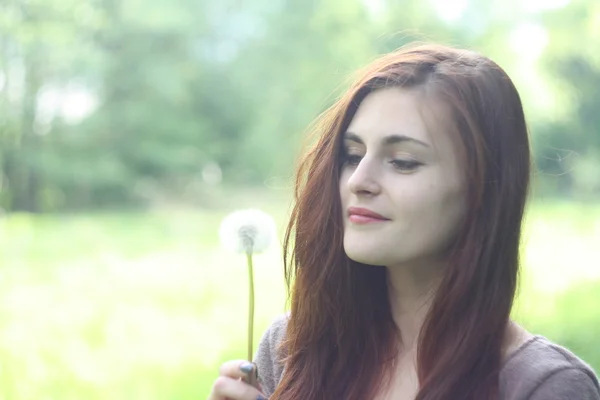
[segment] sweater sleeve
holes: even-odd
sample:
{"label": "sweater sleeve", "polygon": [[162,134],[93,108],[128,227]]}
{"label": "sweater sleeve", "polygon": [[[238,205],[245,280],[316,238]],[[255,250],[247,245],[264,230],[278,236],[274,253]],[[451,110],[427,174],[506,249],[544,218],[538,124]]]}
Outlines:
{"label": "sweater sleeve", "polygon": [[259,344],[254,360],[258,368],[259,381],[263,392],[267,397],[272,395],[280,381],[283,373],[283,369],[282,355],[279,349],[279,345],[284,337],[287,324],[287,314],[275,319],[263,335]]}
{"label": "sweater sleeve", "polygon": [[529,398],[531,400],[600,400],[600,388],[597,380],[595,376],[591,376],[587,371],[577,368],[567,368],[554,372],[542,381]]}

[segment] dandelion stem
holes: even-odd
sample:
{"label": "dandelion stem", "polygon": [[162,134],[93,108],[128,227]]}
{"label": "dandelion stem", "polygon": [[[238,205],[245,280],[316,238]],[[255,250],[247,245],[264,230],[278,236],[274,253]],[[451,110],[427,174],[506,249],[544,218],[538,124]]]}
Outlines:
{"label": "dandelion stem", "polygon": [[248,324],[248,330],[247,334],[248,338],[248,356],[247,360],[252,362],[253,352],[253,333],[254,311],[254,288],[253,273],[252,252],[247,252],[247,258],[249,278],[249,301]]}

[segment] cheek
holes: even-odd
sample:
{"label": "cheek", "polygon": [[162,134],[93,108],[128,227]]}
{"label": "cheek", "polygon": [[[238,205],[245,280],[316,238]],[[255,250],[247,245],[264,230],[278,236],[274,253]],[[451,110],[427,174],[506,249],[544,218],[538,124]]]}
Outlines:
{"label": "cheek", "polygon": [[350,192],[348,189],[347,180],[347,176],[346,178],[343,173],[340,177],[339,190],[340,202],[341,206],[341,210],[342,226],[345,227],[347,222],[345,216],[346,211],[349,206]]}
{"label": "cheek", "polygon": [[435,226],[441,241],[445,243],[453,238],[458,230],[464,217],[466,210],[466,197],[461,187],[458,186],[454,187],[446,187],[442,192],[438,192],[436,196],[432,196],[435,200],[434,204],[431,204],[431,218],[430,223]]}
{"label": "cheek", "polygon": [[454,178],[456,179],[449,180],[444,189],[442,199],[443,204],[449,205],[449,210],[454,214],[458,214],[458,216],[462,216],[464,214],[467,205],[466,186],[459,178]]}
{"label": "cheek", "polygon": [[464,215],[466,206],[464,194],[460,185],[449,186],[447,182],[419,184],[411,188],[407,187],[395,194],[395,206],[397,217],[400,223],[399,228],[403,230],[405,235],[410,232],[416,241],[434,242],[445,241],[447,237],[454,234]]}
{"label": "cheek", "polygon": [[348,180],[349,176],[348,172],[342,172],[340,176],[339,186],[339,190],[340,198],[342,205],[345,209],[345,207],[349,199],[350,193],[350,191],[348,185]]}
{"label": "cheek", "polygon": [[393,199],[394,207],[400,219],[406,219],[421,218],[425,215],[429,215],[437,209],[444,202],[442,190],[439,184],[434,183],[431,179],[415,179],[391,186],[393,190],[390,197]]}

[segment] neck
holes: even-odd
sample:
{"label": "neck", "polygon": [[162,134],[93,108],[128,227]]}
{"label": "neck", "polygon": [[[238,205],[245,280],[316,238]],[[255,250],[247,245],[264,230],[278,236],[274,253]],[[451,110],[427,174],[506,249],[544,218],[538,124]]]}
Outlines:
{"label": "neck", "polygon": [[391,267],[387,269],[387,276],[390,304],[394,320],[400,331],[402,340],[402,353],[416,353],[420,330],[429,311],[433,298],[441,277],[441,269],[439,265],[431,263],[427,265],[409,267],[405,266]]}

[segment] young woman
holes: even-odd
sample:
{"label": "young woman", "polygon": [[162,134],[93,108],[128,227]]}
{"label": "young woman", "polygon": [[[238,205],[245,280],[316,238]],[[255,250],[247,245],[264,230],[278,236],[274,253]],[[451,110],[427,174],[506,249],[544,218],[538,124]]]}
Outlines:
{"label": "young woman", "polygon": [[[408,46],[377,60],[364,70],[354,85],[321,118],[316,126],[320,138],[302,162],[297,177],[296,203],[286,235],[286,275],[291,294],[291,313],[276,320],[263,337],[254,364],[234,360],[223,365],[209,400],[251,400],[268,398],[279,400],[363,400],[367,399],[470,400],[599,400],[599,383],[591,368],[569,351],[540,336],[533,335],[509,319],[517,284],[520,239],[530,174],[530,151],[526,124],[519,95],[506,73],[496,63],[474,52],[434,45]],[[262,385],[251,386],[244,377],[257,366]]]}

